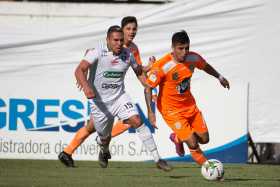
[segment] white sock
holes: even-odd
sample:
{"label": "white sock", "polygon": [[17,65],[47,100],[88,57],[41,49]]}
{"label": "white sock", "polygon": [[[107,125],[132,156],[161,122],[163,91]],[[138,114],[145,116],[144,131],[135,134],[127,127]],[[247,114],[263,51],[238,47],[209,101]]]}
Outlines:
{"label": "white sock", "polygon": [[151,152],[155,162],[158,162],[160,158],[157,148],[157,147],[154,140],[152,135],[149,129],[146,125],[142,124],[141,126],[136,129],[136,131],[140,139],[143,143],[148,151]]}
{"label": "white sock", "polygon": [[101,139],[98,135],[96,138],[97,145],[98,144],[99,145],[103,153],[104,152],[109,152],[109,144],[106,144],[106,145],[102,143]]}
{"label": "white sock", "polygon": [[102,145],[102,142],[99,136],[97,136],[96,139],[96,141],[98,145]]}

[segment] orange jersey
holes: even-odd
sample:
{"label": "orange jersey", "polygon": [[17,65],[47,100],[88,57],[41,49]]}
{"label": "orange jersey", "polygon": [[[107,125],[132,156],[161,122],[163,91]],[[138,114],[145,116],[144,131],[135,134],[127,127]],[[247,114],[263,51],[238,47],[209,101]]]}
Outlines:
{"label": "orange jersey", "polygon": [[159,111],[164,115],[167,114],[171,115],[173,113],[184,113],[185,116],[191,116],[199,110],[196,106],[195,100],[190,91],[190,87],[191,77],[193,73],[195,68],[204,69],[207,63],[201,56],[194,52],[190,52],[186,55],[184,63],[178,63],[174,61],[172,56],[170,53],[166,55],[154,63],[148,75],[147,82],[153,88],[159,85],[159,94],[157,103]]}
{"label": "orange jersey", "polygon": [[136,61],[139,65],[142,65],[142,63],[139,50],[136,44],[132,42],[128,47],[134,56],[134,57]]}

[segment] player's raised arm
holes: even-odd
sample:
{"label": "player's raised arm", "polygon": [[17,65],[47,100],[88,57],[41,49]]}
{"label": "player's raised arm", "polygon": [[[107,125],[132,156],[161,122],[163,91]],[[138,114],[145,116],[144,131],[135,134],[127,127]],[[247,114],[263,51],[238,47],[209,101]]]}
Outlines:
{"label": "player's raised arm", "polygon": [[226,88],[230,89],[230,86],[228,80],[216,71],[210,64],[206,63],[206,64],[203,70],[207,73],[217,78],[217,80],[218,78],[220,82],[223,87]]}
{"label": "player's raised arm", "polygon": [[91,64],[87,61],[83,59],[77,67],[75,71],[75,76],[77,81],[81,86],[86,97],[90,99],[95,97],[95,94],[93,90],[88,83],[86,75],[87,70],[88,71]]}

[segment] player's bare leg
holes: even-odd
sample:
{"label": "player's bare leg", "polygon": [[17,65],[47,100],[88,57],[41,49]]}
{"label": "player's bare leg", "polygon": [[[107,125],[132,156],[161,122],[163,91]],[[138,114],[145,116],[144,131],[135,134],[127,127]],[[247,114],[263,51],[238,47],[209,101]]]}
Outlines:
{"label": "player's bare leg", "polygon": [[122,121],[117,121],[116,124],[114,124],[111,135],[113,137],[115,137],[121,134],[127,130],[131,127],[131,125],[123,123]]}
{"label": "player's bare leg", "polygon": [[201,133],[196,132],[195,135],[197,138],[199,143],[202,144],[207,144],[209,141],[209,135],[208,130],[207,132]]}
{"label": "player's bare leg", "polygon": [[197,136],[193,133],[194,134],[191,134],[189,138],[183,142],[187,142],[186,143],[190,151],[191,155],[193,159],[197,164],[202,165],[206,160],[207,162],[207,158],[204,156],[203,152],[200,148]]}
{"label": "player's bare leg", "polygon": [[154,160],[156,164],[157,168],[161,169],[165,171],[169,171],[173,169],[168,165],[166,161],[160,158],[157,148],[152,135],[148,127],[144,124],[142,122],[139,116],[140,115],[135,115],[124,121],[124,123],[129,124],[133,127],[136,128],[137,133],[140,139],[143,143],[148,151],[152,153]]}
{"label": "player's bare leg", "polygon": [[[176,152],[179,156],[183,157],[185,153],[183,143],[178,137],[175,133],[171,133],[170,136],[170,140],[175,144]],[[196,138],[199,144],[207,144],[209,141],[209,135],[208,131],[202,133],[196,132],[195,131],[194,135]]]}

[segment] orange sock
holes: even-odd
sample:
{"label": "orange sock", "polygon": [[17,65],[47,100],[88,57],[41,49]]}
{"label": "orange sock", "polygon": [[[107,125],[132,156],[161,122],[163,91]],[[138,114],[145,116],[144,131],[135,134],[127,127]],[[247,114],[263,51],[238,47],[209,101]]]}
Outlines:
{"label": "orange sock", "polygon": [[199,147],[196,149],[189,149],[192,157],[195,162],[200,165],[202,165],[207,159],[204,155],[201,149]]}
{"label": "orange sock", "polygon": [[88,131],[85,126],[79,129],[70,143],[64,150],[67,154],[72,155],[73,153],[83,142],[90,134],[90,132],[88,132]]}
{"label": "orange sock", "polygon": [[131,127],[130,126],[130,125],[122,123],[122,121],[118,121],[113,127],[111,136],[114,137],[119,135],[124,132]]}

